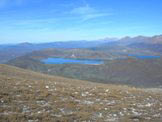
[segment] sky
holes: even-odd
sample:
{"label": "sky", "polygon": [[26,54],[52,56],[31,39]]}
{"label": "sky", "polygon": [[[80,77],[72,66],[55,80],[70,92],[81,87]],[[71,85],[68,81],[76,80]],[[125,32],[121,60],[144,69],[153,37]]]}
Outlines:
{"label": "sky", "polygon": [[29,42],[33,43],[58,41],[81,40],[96,40],[105,38],[110,37],[115,37],[120,38],[126,36],[135,36],[139,35],[150,36],[162,34],[162,0],[0,0],[0,44],[9,43],[16,43]]}

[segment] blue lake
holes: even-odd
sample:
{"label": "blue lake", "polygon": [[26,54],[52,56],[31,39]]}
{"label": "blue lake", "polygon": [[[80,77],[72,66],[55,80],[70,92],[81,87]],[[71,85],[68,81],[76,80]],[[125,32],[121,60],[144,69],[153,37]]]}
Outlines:
{"label": "blue lake", "polygon": [[140,59],[155,59],[160,58],[160,56],[156,56],[146,55],[142,55],[132,54],[128,54],[128,56],[134,57]]}
{"label": "blue lake", "polygon": [[46,58],[48,59],[43,59],[42,62],[46,64],[86,64],[97,65],[105,63],[103,62],[105,61],[94,59],[95,60],[91,59],[75,59],[61,58]]}

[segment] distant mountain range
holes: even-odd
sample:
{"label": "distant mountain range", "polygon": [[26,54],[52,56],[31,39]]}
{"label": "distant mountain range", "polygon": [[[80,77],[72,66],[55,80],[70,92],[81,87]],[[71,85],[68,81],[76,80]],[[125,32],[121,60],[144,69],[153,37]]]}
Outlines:
{"label": "distant mountain range", "polygon": [[69,48],[88,48],[100,50],[108,50],[115,49],[121,51],[121,50],[125,50],[129,48],[137,50],[137,49],[144,50],[152,51],[158,53],[162,54],[162,35],[157,35],[159,36],[148,37],[142,36],[132,37],[134,38],[129,37],[125,37],[121,39],[111,38],[107,38],[94,41],[87,41],[83,40],[77,41],[59,42],[41,43],[35,44],[26,42],[26,43],[15,44],[1,45],[0,46],[0,63],[3,63],[20,56],[22,56],[33,51],[45,49],[50,48]]}
{"label": "distant mountain range", "polygon": [[48,48],[89,48],[97,46],[104,43],[104,41],[70,41],[68,42],[59,42],[43,43],[36,44],[28,43],[13,44],[9,45],[0,45],[0,63],[3,63],[9,60],[26,54],[33,51],[40,50]]}
{"label": "distant mountain range", "polygon": [[[58,42],[42,44],[31,44],[27,43],[21,44],[18,47],[28,47],[28,51],[21,56],[16,57],[5,62],[5,63],[10,65],[15,66],[26,69],[28,69],[47,74],[60,76],[96,82],[119,84],[123,84],[140,87],[162,87],[162,75],[161,77],[162,71],[162,50],[161,52],[162,47],[160,40],[161,36],[147,37],[138,36],[133,38],[129,37],[126,37],[119,40],[110,40],[94,41],[90,42],[86,41],[70,42]],[[65,58],[88,59],[100,59],[104,61],[104,64],[100,65],[86,65],[66,64],[58,65],[56,64],[52,65],[43,63],[41,59],[51,58],[49,57],[60,58]],[[157,56],[160,58],[152,59],[139,59],[132,55],[143,56],[145,57],[150,56]],[[19,48],[21,52],[22,49],[23,48]]]}

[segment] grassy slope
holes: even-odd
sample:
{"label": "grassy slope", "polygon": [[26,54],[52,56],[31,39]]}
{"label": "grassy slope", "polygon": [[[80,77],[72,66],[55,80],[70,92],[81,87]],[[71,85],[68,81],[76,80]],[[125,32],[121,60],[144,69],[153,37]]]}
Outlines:
{"label": "grassy slope", "polygon": [[0,65],[0,121],[7,122],[16,122],[20,121],[27,122],[39,121],[40,122],[52,122],[59,121],[63,122],[72,121],[86,121],[90,120],[95,121],[119,121],[123,122],[142,121],[152,122],[153,121],[160,122],[162,113],[162,96],[160,93],[146,92],[145,90],[132,88],[126,86],[104,85],[106,84],[93,83],[86,81],[74,80],[65,78],[57,77],[50,76],[18,68],[5,65]]}
{"label": "grassy slope", "polygon": [[46,65],[46,66],[49,71],[49,72],[47,70],[43,72],[45,73],[50,73],[48,74],[55,75],[59,75],[61,76],[73,78],[85,80],[97,82],[107,83],[120,84],[125,84],[134,86],[139,87],[160,87],[161,84],[162,86],[161,78],[162,80],[162,74],[161,76],[162,70],[162,66],[161,64],[162,62],[157,60],[138,60],[132,59],[130,60],[118,60],[108,61],[103,65],[95,65],[97,66],[91,65],[73,65],[75,64],[70,65],[64,64],[66,65]]}
{"label": "grassy slope", "polygon": [[133,59],[133,58],[122,60],[106,60],[104,65],[100,65],[96,66],[92,65],[76,65],[72,64],[56,65],[46,65],[40,62],[41,59],[49,57],[61,57],[70,58],[73,54],[78,58],[89,58],[98,59],[96,58],[106,59],[116,57],[121,58],[120,56],[112,54],[111,52],[101,51],[97,51],[85,49],[48,49],[40,51],[35,51],[31,53],[24,56],[19,57],[9,61],[8,64],[26,69],[29,69],[37,72],[41,72],[47,74],[54,75],[71,78],[96,82],[109,83],[130,85],[138,87],[161,87],[162,85],[162,59],[143,60]]}
{"label": "grassy slope", "polygon": [[52,65],[46,65],[31,57],[25,56],[24,57],[20,57],[8,62],[8,64],[26,69],[29,69],[35,71],[41,72],[47,74],[60,76],[72,78],[76,79],[85,80],[96,82],[108,83],[121,84],[125,84],[134,86],[139,87],[158,87],[162,86],[162,64],[162,59],[143,60],[133,59],[117,60],[113,60],[105,61],[105,64],[101,65],[78,65],[72,64]]}

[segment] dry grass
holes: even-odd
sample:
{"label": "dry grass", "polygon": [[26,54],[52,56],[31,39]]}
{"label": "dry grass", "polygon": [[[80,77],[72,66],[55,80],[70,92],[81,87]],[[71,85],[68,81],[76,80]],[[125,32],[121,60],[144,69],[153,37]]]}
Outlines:
{"label": "dry grass", "polygon": [[0,65],[0,121],[5,122],[67,122],[75,121],[73,122],[83,121],[92,122],[90,121],[109,122],[111,121],[116,122],[130,122],[134,121],[151,122],[153,121],[158,122],[162,121],[162,96],[160,93],[148,92],[144,90],[140,89],[132,88],[125,86],[121,86],[109,85],[93,83],[85,81],[75,80],[58,77],[54,77],[21,69],[15,67],[11,67],[6,65]]}

